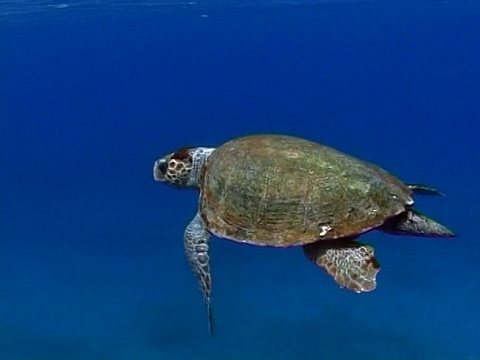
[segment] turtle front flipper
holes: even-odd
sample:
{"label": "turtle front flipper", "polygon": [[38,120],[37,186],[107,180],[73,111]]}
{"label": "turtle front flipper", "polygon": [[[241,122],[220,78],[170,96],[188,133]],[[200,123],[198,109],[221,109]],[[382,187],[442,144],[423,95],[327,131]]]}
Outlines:
{"label": "turtle front flipper", "polygon": [[303,246],[304,253],[309,260],[332,276],[337,283],[342,288],[346,288],[355,292],[360,293],[373,291],[376,287],[376,276],[380,269],[380,265],[374,256],[374,250],[371,246],[363,244],[352,239],[343,238],[329,241],[318,241],[314,243]]}
{"label": "turtle front flipper", "polygon": [[443,225],[415,210],[410,209],[400,214],[387,220],[380,228],[382,231],[396,235],[404,235],[430,237],[456,237],[455,233]]}
{"label": "turtle front flipper", "polygon": [[209,331],[212,336],[213,333],[213,317],[211,303],[211,295],[212,281],[209,262],[209,248],[208,243],[210,236],[198,212],[192,221],[187,226],[184,233],[184,246],[186,256],[199,283],[207,309]]}

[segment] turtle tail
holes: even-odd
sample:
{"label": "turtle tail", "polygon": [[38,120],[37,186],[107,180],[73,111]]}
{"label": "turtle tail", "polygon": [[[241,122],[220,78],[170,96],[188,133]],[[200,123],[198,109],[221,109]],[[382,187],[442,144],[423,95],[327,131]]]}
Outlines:
{"label": "turtle tail", "polygon": [[445,226],[426,216],[415,210],[409,209],[403,213],[387,220],[381,228],[384,231],[396,235],[406,235],[428,237],[442,237],[449,238],[456,237],[455,233]]}

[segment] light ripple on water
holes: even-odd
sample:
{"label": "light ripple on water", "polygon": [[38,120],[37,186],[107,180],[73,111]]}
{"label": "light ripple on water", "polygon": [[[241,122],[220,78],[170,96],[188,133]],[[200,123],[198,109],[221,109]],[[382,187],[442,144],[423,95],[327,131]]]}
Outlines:
{"label": "light ripple on water", "polygon": [[[11,22],[20,22],[26,19],[30,21],[41,18],[80,18],[94,14],[100,14],[104,13],[118,15],[125,13],[163,11],[173,9],[193,9],[204,10],[215,8],[262,8],[288,6],[299,6],[325,4],[340,3],[375,3],[381,1],[379,0],[200,0],[196,1],[180,0],[149,0],[145,1],[119,0],[46,1],[38,0],[21,1],[17,0],[0,0],[0,23]],[[411,2],[414,0],[381,0],[382,5],[386,3]]]}

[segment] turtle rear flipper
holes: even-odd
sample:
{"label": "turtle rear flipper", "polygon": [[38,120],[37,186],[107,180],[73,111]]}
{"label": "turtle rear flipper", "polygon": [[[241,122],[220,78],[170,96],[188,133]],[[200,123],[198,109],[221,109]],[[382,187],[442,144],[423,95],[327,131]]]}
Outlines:
{"label": "turtle rear flipper", "polygon": [[380,269],[380,265],[374,256],[374,250],[371,246],[363,244],[352,239],[343,238],[329,241],[320,241],[303,246],[304,253],[309,260],[319,267],[325,270],[337,283],[342,288],[346,288],[355,292],[360,293],[373,291],[376,287],[376,275]]}
{"label": "turtle rear flipper", "polygon": [[426,216],[415,210],[410,209],[405,212],[392,218],[387,220],[380,228],[382,231],[396,235],[405,235],[429,237],[454,237],[457,235],[445,226]]}
{"label": "turtle rear flipper", "polygon": [[423,184],[410,184],[412,183],[406,185],[410,188],[414,194],[424,195],[435,196],[445,196],[445,194],[440,191],[436,189]]}

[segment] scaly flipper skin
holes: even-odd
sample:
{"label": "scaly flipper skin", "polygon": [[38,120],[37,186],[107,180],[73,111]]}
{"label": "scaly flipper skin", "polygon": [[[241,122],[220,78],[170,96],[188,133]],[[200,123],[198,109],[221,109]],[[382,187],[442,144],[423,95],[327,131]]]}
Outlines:
{"label": "scaly flipper skin", "polygon": [[444,193],[443,193],[436,189],[422,184],[407,184],[408,187],[412,190],[414,194],[424,195],[437,196],[445,196]]}
{"label": "scaly flipper skin", "polygon": [[380,265],[374,256],[374,250],[371,246],[349,239],[343,238],[329,241],[318,241],[314,243],[303,246],[304,253],[309,260],[332,276],[337,283],[342,288],[346,288],[357,293],[369,292],[375,290],[376,286],[376,276],[380,269]]}
{"label": "scaly flipper skin", "polygon": [[206,229],[204,224],[199,214],[197,213],[192,221],[187,226],[184,233],[184,247],[186,256],[199,283],[207,309],[209,333],[213,336],[213,317],[211,303],[211,297],[212,281],[209,262],[209,249],[208,242],[210,237],[210,233]]}
{"label": "scaly flipper skin", "polygon": [[384,225],[380,229],[388,233],[396,235],[405,235],[429,237],[455,237],[456,235],[454,232],[432,219],[414,210],[410,209],[405,212],[386,221]]}

